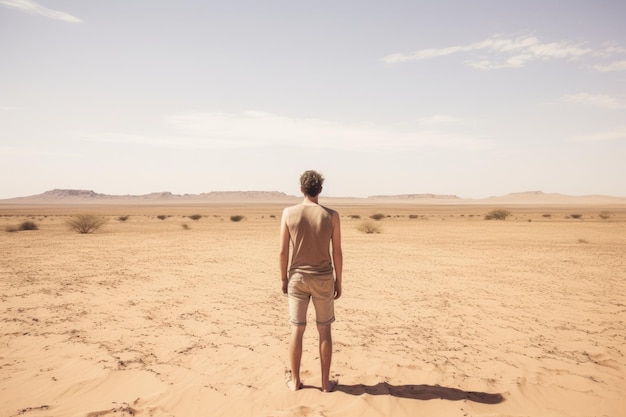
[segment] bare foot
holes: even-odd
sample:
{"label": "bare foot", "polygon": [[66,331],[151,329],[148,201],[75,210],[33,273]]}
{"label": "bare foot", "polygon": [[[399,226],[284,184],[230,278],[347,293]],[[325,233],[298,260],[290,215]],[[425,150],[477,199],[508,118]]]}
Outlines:
{"label": "bare foot", "polygon": [[326,389],[322,388],[322,392],[333,392],[336,387],[338,383],[336,380],[330,380],[328,384],[328,388]]}
{"label": "bare foot", "polygon": [[290,381],[287,381],[287,387],[292,391],[296,391],[302,388],[302,386],[303,386],[301,382],[297,384],[296,383],[296,382],[292,380],[288,380]]}

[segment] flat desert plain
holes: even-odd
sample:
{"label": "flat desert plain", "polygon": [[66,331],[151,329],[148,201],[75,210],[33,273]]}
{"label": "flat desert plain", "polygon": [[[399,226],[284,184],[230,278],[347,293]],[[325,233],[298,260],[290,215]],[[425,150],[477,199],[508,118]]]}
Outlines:
{"label": "flat desert plain", "polygon": [[[306,331],[302,369],[305,388],[294,393],[286,389],[288,327],[286,298],[282,295],[277,260],[279,221],[284,204],[110,205],[0,205],[0,415],[9,417],[200,416],[626,416],[626,205],[609,207],[596,205],[497,206],[471,205],[352,204],[348,201],[322,201],[341,213],[344,256],[344,294],[336,303],[332,376],[339,384],[334,392],[325,394],[319,391],[320,376],[315,325]],[[69,230],[66,221],[78,213],[95,213],[109,220],[96,234],[81,234]],[[375,223],[380,233],[361,233],[359,226],[377,212],[385,216]],[[484,220],[485,214],[496,207],[512,211],[506,221]],[[6,232],[26,220],[36,222],[39,230]],[[232,214],[246,217],[239,222],[230,221]],[[598,216],[603,210],[612,213],[607,220]]]}

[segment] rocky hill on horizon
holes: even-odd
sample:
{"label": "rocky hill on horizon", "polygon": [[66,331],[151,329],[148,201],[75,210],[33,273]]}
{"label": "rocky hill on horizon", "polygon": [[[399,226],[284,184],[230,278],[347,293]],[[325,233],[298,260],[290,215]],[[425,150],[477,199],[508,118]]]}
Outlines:
{"label": "rocky hill on horizon", "polygon": [[[53,189],[40,194],[0,200],[0,202],[11,203],[53,204],[72,203],[80,204],[91,203],[101,204],[124,203],[159,203],[242,202],[294,202],[302,197],[290,195],[277,191],[215,191],[196,194],[177,194],[167,191],[138,195],[111,195],[99,193],[92,190],[66,189]],[[626,204],[626,197],[600,195],[574,196],[556,193],[545,193],[541,191],[528,191],[511,193],[501,196],[493,196],[481,199],[463,198],[456,195],[444,195],[428,193],[416,194],[374,195],[363,198],[353,197],[332,197],[324,196],[324,200],[348,200],[356,202],[376,202],[430,204],[581,204]]]}
{"label": "rocky hill on horizon", "polygon": [[85,202],[89,201],[93,202],[102,201],[123,200],[146,201],[159,201],[157,200],[172,201],[207,200],[226,200],[253,199],[276,200],[295,198],[279,191],[218,191],[196,194],[174,194],[168,191],[160,192],[156,192],[140,195],[113,195],[98,193],[92,190],[62,189],[54,189],[43,193],[29,196],[12,198],[7,200],[18,201],[62,201]]}

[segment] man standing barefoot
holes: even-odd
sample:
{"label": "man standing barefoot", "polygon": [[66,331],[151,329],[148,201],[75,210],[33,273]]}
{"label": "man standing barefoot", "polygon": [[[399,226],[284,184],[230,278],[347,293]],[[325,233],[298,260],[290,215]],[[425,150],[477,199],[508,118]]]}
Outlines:
{"label": "man standing barefoot", "polygon": [[[313,301],[319,335],[319,350],[321,365],[321,390],[328,393],[334,389],[336,382],[329,379],[332,354],[332,346],[331,323],[335,321],[334,310],[334,300],[340,298],[342,291],[342,264],[343,260],[339,214],[335,211],[320,205],[318,199],[324,180],[323,176],[315,171],[305,171],[300,178],[301,188],[304,198],[302,203],[286,208],[283,212],[281,221],[279,259],[283,293],[288,295],[290,321],[292,325],[289,348],[291,371],[291,379],[287,384],[290,389],[294,391],[301,388],[300,371],[303,337],[306,326],[306,317],[309,300]],[[291,258],[289,257],[291,244],[292,249]]]}

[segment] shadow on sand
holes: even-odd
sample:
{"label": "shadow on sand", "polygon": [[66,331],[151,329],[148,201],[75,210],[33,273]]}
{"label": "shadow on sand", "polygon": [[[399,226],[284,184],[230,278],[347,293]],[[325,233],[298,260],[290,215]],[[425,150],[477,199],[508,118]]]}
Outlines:
{"label": "shadow on sand", "polygon": [[396,397],[419,400],[426,400],[439,399],[453,401],[467,400],[479,403],[488,404],[498,404],[504,402],[504,397],[500,394],[487,393],[481,392],[465,391],[458,389],[439,386],[425,385],[402,385],[396,386],[383,382],[370,386],[361,384],[355,385],[344,385],[338,384],[334,391],[358,396],[363,394],[376,395],[388,395]]}

